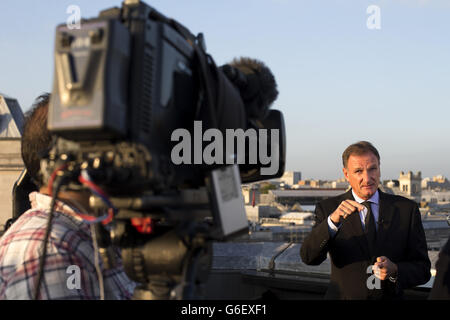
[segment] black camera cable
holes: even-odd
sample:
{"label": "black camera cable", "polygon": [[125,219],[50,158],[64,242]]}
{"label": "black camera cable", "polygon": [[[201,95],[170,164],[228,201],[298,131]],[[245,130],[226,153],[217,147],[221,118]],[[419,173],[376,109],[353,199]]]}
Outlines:
{"label": "black camera cable", "polygon": [[42,278],[44,273],[44,269],[47,252],[47,247],[49,239],[52,226],[52,222],[58,193],[62,186],[64,178],[63,176],[56,179],[56,183],[54,187],[53,186],[51,191],[53,196],[51,201],[49,214],[48,216],[46,230],[43,243],[40,257],[38,273],[36,283],[35,285],[34,300],[38,300]]}

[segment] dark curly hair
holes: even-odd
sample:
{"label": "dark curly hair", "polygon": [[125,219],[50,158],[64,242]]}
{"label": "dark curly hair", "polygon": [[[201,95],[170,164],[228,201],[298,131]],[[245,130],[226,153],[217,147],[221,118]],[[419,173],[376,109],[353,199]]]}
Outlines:
{"label": "dark curly hair", "polygon": [[36,99],[31,109],[25,113],[25,119],[21,143],[21,152],[23,161],[26,168],[34,182],[40,187],[43,186],[44,183],[40,174],[40,159],[49,151],[51,143],[51,135],[47,128],[47,120],[50,97],[50,93],[44,93]]}

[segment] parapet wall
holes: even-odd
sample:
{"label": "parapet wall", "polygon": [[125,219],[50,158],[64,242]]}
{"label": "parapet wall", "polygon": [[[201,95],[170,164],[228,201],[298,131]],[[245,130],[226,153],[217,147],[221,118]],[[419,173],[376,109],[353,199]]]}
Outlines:
{"label": "parapet wall", "polygon": [[[208,283],[206,285],[205,295],[207,299],[262,299],[267,296],[274,299],[299,300],[322,299],[329,284],[330,272],[330,261],[328,257],[320,266],[308,266],[302,262],[299,254],[301,245],[297,243],[273,242],[245,243],[228,242],[226,243],[214,243],[213,250],[213,261]],[[427,284],[405,291],[405,299],[426,299],[434,281],[434,275]],[[432,263],[432,275],[438,255],[437,251],[429,251],[429,256]]]}

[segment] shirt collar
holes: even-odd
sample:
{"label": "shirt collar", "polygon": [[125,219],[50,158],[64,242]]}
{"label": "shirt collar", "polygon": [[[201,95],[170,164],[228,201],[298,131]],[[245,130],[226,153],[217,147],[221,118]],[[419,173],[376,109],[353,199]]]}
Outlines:
{"label": "shirt collar", "polygon": [[[51,205],[52,197],[38,192],[33,192],[29,194],[30,205],[32,209],[44,210],[50,210]],[[62,201],[58,200],[56,202],[54,211],[66,214],[74,218],[78,221],[84,221],[77,214],[76,212],[81,212],[76,208],[70,206]]]}
{"label": "shirt collar", "polygon": [[355,200],[356,201],[359,203],[364,203],[362,202],[368,201],[374,204],[378,205],[379,203],[379,194],[378,189],[375,193],[370,199],[366,200],[364,200],[357,196],[353,189],[352,188],[352,193]]}

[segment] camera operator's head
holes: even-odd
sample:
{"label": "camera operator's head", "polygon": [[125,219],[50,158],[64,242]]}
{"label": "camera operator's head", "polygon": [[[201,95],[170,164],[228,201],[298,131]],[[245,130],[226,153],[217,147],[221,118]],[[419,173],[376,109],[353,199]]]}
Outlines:
{"label": "camera operator's head", "polygon": [[[32,180],[39,189],[39,193],[50,195],[47,185],[47,181],[43,181],[43,177],[40,172],[40,163],[42,158],[45,157],[51,148],[52,140],[52,135],[47,128],[47,123],[49,104],[51,95],[48,92],[38,97],[32,107],[25,115],[25,121],[21,143],[21,151],[24,164]],[[88,208],[89,198],[90,192],[86,190],[81,191],[66,191],[58,193],[58,198],[68,201],[75,201],[83,206],[83,208]]]}
{"label": "camera operator's head", "polygon": [[47,128],[47,119],[50,96],[48,92],[38,97],[30,110],[25,115],[25,122],[21,142],[21,151],[24,164],[34,183],[40,188],[44,186],[41,175],[39,174],[40,166],[40,159],[49,149],[51,141],[51,136]]}

